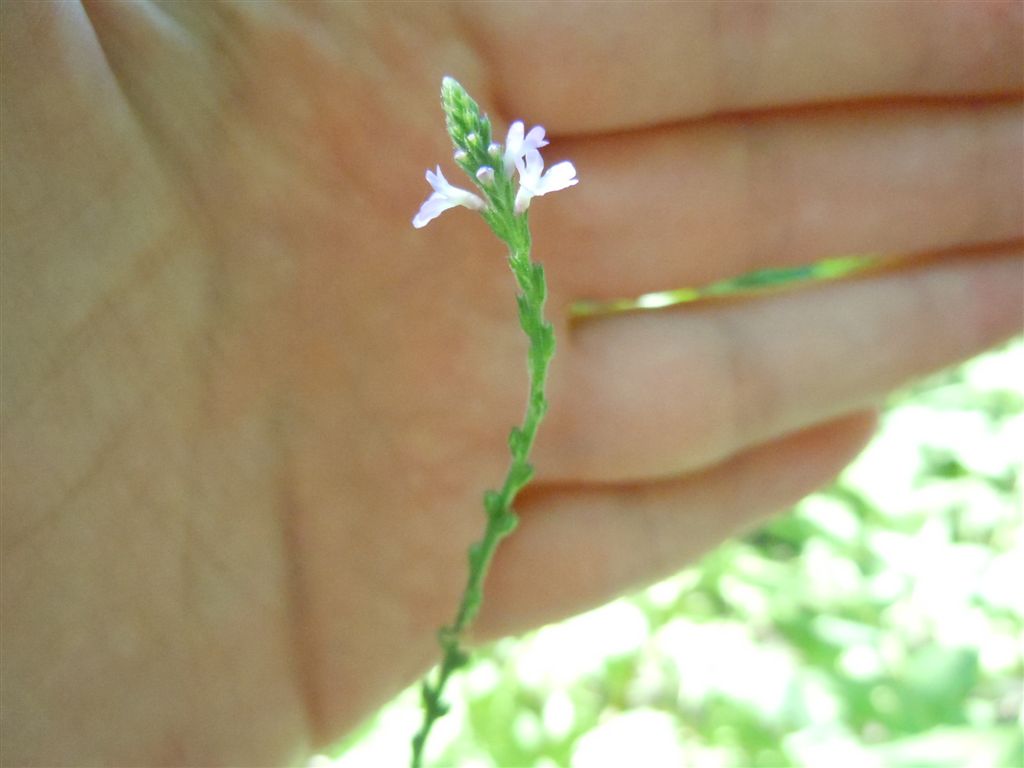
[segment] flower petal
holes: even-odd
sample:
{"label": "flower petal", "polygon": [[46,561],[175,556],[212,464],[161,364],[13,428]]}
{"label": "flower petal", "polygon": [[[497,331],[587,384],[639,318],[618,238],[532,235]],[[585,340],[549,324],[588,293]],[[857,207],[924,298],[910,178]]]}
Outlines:
{"label": "flower petal", "polygon": [[574,166],[570,161],[562,161],[551,167],[535,185],[534,195],[542,195],[567,188],[578,183]]}
{"label": "flower petal", "polygon": [[506,138],[504,158],[504,168],[507,175],[511,175],[517,160],[522,154],[525,127],[523,121],[516,121],[510,125]]}
{"label": "flower petal", "polygon": [[516,215],[520,215],[528,209],[530,202],[534,196],[530,189],[524,185],[520,185],[515,198],[514,205],[514,211]]}
{"label": "flower petal", "polygon": [[486,202],[474,193],[450,184],[444,176],[439,165],[434,171],[426,170],[426,178],[434,190],[428,199],[424,202],[412,221],[414,227],[421,228],[438,216],[444,211],[457,206],[462,206],[475,210],[483,210],[486,206]]}
{"label": "flower petal", "polygon": [[545,140],[545,129],[541,126],[536,126],[527,133],[523,143],[527,146],[531,146],[535,149],[538,149],[548,145],[550,143]]}
{"label": "flower petal", "polygon": [[421,228],[445,211],[458,205],[459,204],[439,192],[434,192],[421,206],[419,210],[411,222],[415,228]]}
{"label": "flower petal", "polygon": [[475,194],[466,190],[452,187],[453,191],[449,198],[456,204],[474,210],[483,210],[486,206],[486,202],[481,198]]}
{"label": "flower petal", "polygon": [[525,125],[523,121],[515,121],[510,126],[507,134],[506,147],[518,151],[524,141]]}
{"label": "flower petal", "polygon": [[533,191],[540,182],[544,164],[543,159],[539,151],[531,148],[526,151],[525,156],[517,159],[516,163],[516,167],[519,173],[520,181],[521,186]]}
{"label": "flower petal", "polygon": [[485,207],[485,203],[480,197],[469,191],[449,183],[438,166],[435,172],[427,171],[427,178],[433,187],[436,193],[453,201],[454,204],[461,205],[471,209],[479,210]]}
{"label": "flower petal", "polygon": [[426,178],[435,191],[443,195],[449,195],[450,190],[457,189],[446,180],[439,164],[434,171],[427,170],[426,174]]}

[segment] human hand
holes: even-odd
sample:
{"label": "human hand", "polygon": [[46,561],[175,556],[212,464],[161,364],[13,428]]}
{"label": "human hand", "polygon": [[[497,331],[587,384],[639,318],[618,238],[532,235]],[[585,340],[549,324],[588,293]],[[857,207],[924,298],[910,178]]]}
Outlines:
{"label": "human hand", "polygon": [[[519,419],[526,382],[510,277],[486,226],[461,210],[416,233],[408,221],[427,190],[418,174],[448,153],[435,93],[442,73],[458,74],[499,124],[520,117],[548,127],[550,160],[573,159],[582,184],[534,205],[535,257],[547,265],[559,345],[550,387],[552,406],[535,453],[539,480],[518,506],[523,523],[498,555],[478,628],[483,636],[516,631],[573,612],[676,569],[722,538],[824,484],[867,439],[872,404],[907,379],[973,354],[1021,327],[1021,9],[1015,4],[533,6],[89,4],[3,5],[4,327],[4,763],[276,764],[335,738],[422,671],[462,588],[465,546],[480,533],[480,493],[503,474],[507,428]],[[753,270],[859,251],[942,253],[921,268],[749,301],[567,324],[570,302],[697,284]]]}

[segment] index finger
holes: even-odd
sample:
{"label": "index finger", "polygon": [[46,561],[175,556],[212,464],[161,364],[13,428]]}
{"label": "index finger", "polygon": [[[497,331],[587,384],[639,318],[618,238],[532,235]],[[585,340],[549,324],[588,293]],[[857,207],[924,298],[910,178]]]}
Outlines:
{"label": "index finger", "polygon": [[811,104],[898,97],[949,98],[1020,93],[1024,71],[1024,4],[1014,2],[868,3],[727,2],[723,3],[487,3],[458,5],[488,69],[494,102],[512,116],[540,116],[553,133],[587,133],[628,129],[697,118],[711,114]]}

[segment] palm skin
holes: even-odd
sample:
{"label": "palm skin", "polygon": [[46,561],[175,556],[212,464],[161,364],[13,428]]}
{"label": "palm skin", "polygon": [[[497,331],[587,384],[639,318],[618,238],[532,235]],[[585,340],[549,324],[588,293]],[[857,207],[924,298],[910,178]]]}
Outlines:
{"label": "palm skin", "polygon": [[[189,4],[4,4],[3,397],[3,762],[13,764],[282,764],[335,739],[425,669],[435,654],[433,630],[451,617],[463,584],[466,545],[480,535],[480,494],[503,477],[507,428],[519,419],[527,384],[505,256],[482,222],[460,209],[415,232],[408,222],[427,190],[420,173],[449,156],[435,93],[443,73],[458,74],[502,127],[517,116],[548,127],[548,160],[573,159],[582,184],[533,203],[535,258],[547,264],[559,347],[550,384],[552,407],[536,448],[538,482],[518,504],[523,524],[498,555],[477,631],[482,639],[564,616],[676,569],[717,541],[825,483],[865,442],[876,400],[911,377],[971,355],[1021,327],[1020,8],[1016,4],[848,6],[818,14],[786,5],[605,7],[601,12],[528,6]],[[750,302],[567,324],[572,299],[628,295],[860,250],[942,253],[924,268]],[[632,63],[619,71],[597,53],[608,50]],[[898,51],[879,67],[877,50]]]}

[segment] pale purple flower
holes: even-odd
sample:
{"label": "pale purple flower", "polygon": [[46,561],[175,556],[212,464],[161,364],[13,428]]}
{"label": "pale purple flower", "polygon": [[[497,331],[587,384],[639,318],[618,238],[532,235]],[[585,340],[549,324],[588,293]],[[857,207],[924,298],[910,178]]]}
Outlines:
{"label": "pale purple flower", "polygon": [[550,143],[545,140],[545,129],[541,126],[534,126],[526,135],[523,121],[516,121],[510,126],[506,140],[504,156],[504,168],[506,175],[511,176],[518,162],[531,151],[536,151]]}
{"label": "pale purple flower", "polygon": [[414,228],[421,228],[438,216],[444,211],[460,205],[474,210],[483,210],[486,206],[485,201],[472,192],[451,185],[444,177],[441,168],[437,165],[436,172],[426,171],[426,178],[435,191],[430,196],[421,206],[418,212],[412,221]]}
{"label": "pale purple flower", "polygon": [[574,166],[570,161],[559,162],[544,172],[544,163],[539,151],[531,149],[526,152],[525,158],[518,158],[515,165],[519,173],[520,186],[515,199],[514,209],[516,214],[521,214],[528,209],[531,198],[570,187],[578,183]]}

